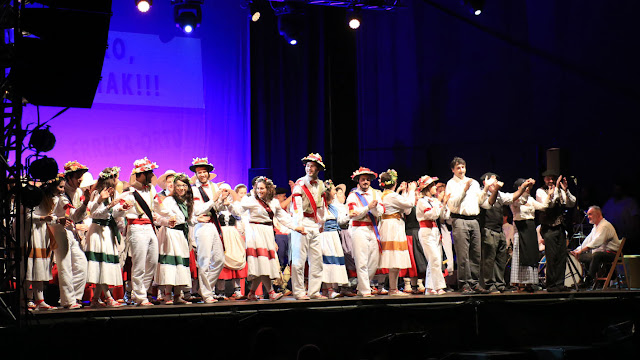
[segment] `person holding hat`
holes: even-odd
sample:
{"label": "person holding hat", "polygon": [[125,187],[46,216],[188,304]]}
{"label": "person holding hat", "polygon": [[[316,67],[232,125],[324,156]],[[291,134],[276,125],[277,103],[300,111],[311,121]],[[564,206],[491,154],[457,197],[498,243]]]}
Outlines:
{"label": "person holding hat", "polygon": [[377,177],[377,173],[365,167],[361,167],[352,174],[351,178],[358,184],[356,189],[349,194],[346,201],[349,211],[351,237],[353,241],[353,250],[358,283],[357,288],[358,295],[365,297],[373,297],[370,280],[375,274],[378,268],[379,256],[381,250],[380,239],[377,227],[378,223],[378,218],[384,211],[382,204],[380,191],[370,188],[371,181]]}
{"label": "person holding hat", "polygon": [[176,172],[172,170],[167,170],[158,180],[158,186],[163,189],[158,195],[162,198],[169,196],[171,196],[173,191],[174,187],[173,183]]}
{"label": "person holding hat", "polygon": [[447,211],[446,206],[449,198],[446,195],[442,204],[437,197],[437,193],[436,182],[439,178],[426,175],[418,179],[418,187],[424,196],[418,202],[416,206],[416,217],[420,225],[418,236],[428,262],[427,273],[425,284],[426,290],[425,295],[441,295],[445,294],[446,283],[442,271],[442,253],[440,244],[441,238],[439,227],[439,220],[445,218]]}
{"label": "person holding hat", "polygon": [[126,240],[129,244],[129,249],[131,256],[131,273],[132,299],[138,306],[149,306],[154,305],[147,299],[147,289],[151,286],[156,270],[159,256],[158,241],[154,224],[154,211],[158,210],[160,206],[155,189],[151,184],[154,175],[153,170],[158,168],[157,164],[146,157],[135,161],[132,176],[135,180],[128,189],[124,191],[118,199],[118,204],[113,207],[113,218],[125,217],[127,225],[126,232]]}
{"label": "person holding hat", "polygon": [[[507,246],[507,241],[502,227],[504,220],[504,206],[509,206],[520,197],[528,185],[535,182],[533,179],[528,179],[525,185],[518,188],[515,193],[506,193],[499,191],[503,187],[503,182],[495,181],[493,185],[489,187],[488,197],[481,206],[480,221],[482,233],[482,258],[481,275],[483,280],[484,290],[489,293],[499,293],[504,292],[507,287],[504,277],[506,265],[508,259]],[[482,176],[483,184],[492,179],[499,179],[497,174],[489,172]]]}
{"label": "person holding hat", "polygon": [[220,185],[221,196],[218,198],[216,207],[220,209],[218,218],[221,226],[223,237],[225,257],[224,266],[220,274],[217,284],[218,292],[224,294],[226,280],[233,280],[234,293],[231,299],[238,300],[244,299],[241,289],[241,281],[247,277],[246,254],[246,244],[235,225],[242,223],[232,213],[232,206],[233,198],[230,192],[231,188],[229,184]]}
{"label": "person holding hat", "polygon": [[492,184],[487,183],[482,190],[476,180],[466,177],[466,160],[455,156],[450,165],[453,176],[446,184],[446,194],[450,194],[448,205],[451,212],[452,224],[452,231],[458,268],[458,279],[459,287],[463,294],[472,294],[483,291],[479,285],[481,250],[481,237],[478,216],[480,212],[480,205],[486,198],[487,187]]}
{"label": "person holding hat", "polygon": [[83,191],[80,187],[82,176],[88,171],[87,167],[76,161],[71,161],[64,164],[65,190],[58,202],[54,213],[59,219],[66,218],[66,223],[58,223],[53,226],[57,247],[54,251],[58,272],[61,305],[68,309],[78,309],[82,307],[81,302],[84,295],[86,282],[87,260],[79,241],[76,226],[84,221],[87,215],[87,205],[91,194],[88,189]]}
{"label": "person holding hat", "polygon": [[[121,242],[121,238],[117,223],[112,214],[114,206],[118,203],[115,199],[115,189],[120,167],[110,167],[104,169],[100,174],[88,205],[92,222],[89,227],[85,253],[88,259],[87,282],[96,286],[91,301],[91,307],[117,307],[123,305],[114,300],[108,286],[122,286],[123,282],[119,256],[118,246]],[[103,293],[106,301],[102,302],[100,298]]]}
{"label": "person holding hat", "polygon": [[514,189],[522,194],[517,200],[513,201],[510,207],[512,211],[516,231],[514,235],[514,242],[511,266],[511,283],[518,288],[517,292],[534,292],[535,290],[532,285],[538,284],[539,280],[538,275],[538,267],[540,256],[534,219],[536,210],[543,210],[549,206],[549,197],[543,204],[530,196],[531,189],[534,183],[531,179],[527,180],[520,178],[514,184]]}
{"label": "person holding hat", "polygon": [[[321,230],[324,224],[325,208],[324,194],[325,190],[324,183],[318,179],[319,172],[326,169],[321,156],[316,153],[312,153],[301,159],[304,165],[306,175],[296,181],[292,191],[295,223],[305,228],[306,235],[291,233],[291,276],[293,296],[298,300],[321,299],[327,299],[321,292],[323,268],[322,243],[320,236]],[[307,259],[309,264],[308,279],[308,291],[305,291],[304,272]]]}
{"label": "person holding hat", "polygon": [[415,203],[415,195],[416,183],[412,182],[408,184],[404,182],[399,185],[397,183],[398,175],[395,170],[390,169],[385,172],[381,173],[379,180],[381,186],[385,189],[381,196],[384,211],[381,222],[380,231],[382,250],[380,257],[379,268],[389,269],[389,296],[408,296],[408,294],[397,289],[400,269],[407,269],[412,267],[403,217],[403,215],[409,215]]}
{"label": "person holding hat", "polygon": [[576,198],[569,192],[567,181],[563,176],[559,175],[557,171],[549,169],[543,173],[544,181],[545,185],[536,191],[536,200],[544,204],[548,199],[549,207],[542,211],[541,210],[539,219],[541,227],[540,232],[544,240],[546,261],[546,286],[548,292],[561,291],[566,290],[564,285],[566,261],[568,252],[566,238],[566,233],[563,214],[565,209],[576,206]]}
{"label": "person holding hat", "polygon": [[215,293],[216,283],[223,268],[225,256],[218,216],[214,207],[220,195],[219,186],[211,181],[216,175],[212,173],[214,166],[208,162],[208,158],[197,158],[193,158],[192,165],[188,168],[195,173],[196,180],[193,188],[195,213],[197,220],[194,231],[196,243],[196,250],[200,291],[205,303],[215,303],[218,297]]}

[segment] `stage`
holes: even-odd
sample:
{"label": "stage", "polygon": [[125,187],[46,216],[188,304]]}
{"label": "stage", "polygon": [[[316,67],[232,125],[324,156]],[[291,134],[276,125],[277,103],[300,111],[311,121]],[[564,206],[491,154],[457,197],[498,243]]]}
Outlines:
{"label": "stage", "polygon": [[455,292],[440,296],[413,295],[408,297],[338,298],[333,300],[296,301],[291,296],[275,301],[222,301],[214,304],[160,305],[149,307],[124,306],[120,308],[41,311],[29,312],[26,326],[21,329],[1,329],[0,338],[4,345],[27,350],[29,355],[66,354],[72,357],[102,356],[106,357],[131,356],[207,356],[240,359],[252,357],[286,359],[295,359],[298,351],[304,344],[313,344],[320,349],[323,358],[351,359],[503,358],[550,359],[621,355],[637,353],[639,340],[635,330],[640,322],[640,291],[610,290],[555,293],[546,292],[464,296]]}

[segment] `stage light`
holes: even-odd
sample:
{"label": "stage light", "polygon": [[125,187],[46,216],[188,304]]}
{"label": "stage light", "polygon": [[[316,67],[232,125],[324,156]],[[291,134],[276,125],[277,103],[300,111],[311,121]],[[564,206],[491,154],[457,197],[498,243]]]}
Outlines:
{"label": "stage light", "polygon": [[359,28],[361,24],[361,18],[360,14],[358,10],[351,9],[347,11],[347,14],[348,24],[351,29],[355,30]]}
{"label": "stage light", "polygon": [[45,129],[36,129],[32,131],[31,136],[29,142],[29,147],[36,150],[38,152],[47,152],[53,149],[56,142],[56,138],[50,130],[48,125]]}
{"label": "stage light", "polygon": [[201,8],[202,0],[171,0],[174,7],[174,21],[176,22],[176,26],[182,29],[185,33],[190,34],[198,27],[199,27],[202,19],[202,12]]}
{"label": "stage light", "polygon": [[149,11],[152,4],[152,0],[136,0],[136,6],[139,11],[143,13],[145,13]]}
{"label": "stage light", "polygon": [[39,180],[43,182],[49,180],[53,179],[57,176],[58,172],[58,165],[56,161],[52,158],[50,158],[45,156],[32,162],[28,167],[28,172],[31,178]]}
{"label": "stage light", "polygon": [[483,0],[465,0],[465,5],[469,7],[470,11],[476,16],[480,15],[482,13],[485,1]]}
{"label": "stage light", "polygon": [[259,10],[257,8],[253,1],[249,1],[249,4],[248,4],[251,15],[251,19],[253,22],[257,22],[260,18],[261,14]]}
{"label": "stage light", "polygon": [[297,45],[301,39],[302,30],[304,26],[303,8],[296,3],[292,2],[284,2],[281,4],[272,3],[273,9],[278,21],[278,28],[280,35],[291,45]]}

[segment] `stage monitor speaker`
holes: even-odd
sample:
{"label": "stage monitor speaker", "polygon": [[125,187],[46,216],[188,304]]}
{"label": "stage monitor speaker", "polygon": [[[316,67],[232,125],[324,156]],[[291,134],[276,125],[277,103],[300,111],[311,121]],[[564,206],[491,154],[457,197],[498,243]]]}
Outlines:
{"label": "stage monitor speaker", "polygon": [[559,148],[552,148],[547,150],[546,154],[547,160],[547,170],[552,170],[556,171],[559,175],[569,175],[569,166],[568,155],[567,151],[563,150]]}
{"label": "stage monitor speaker", "polygon": [[16,64],[11,70],[10,79],[20,95],[33,105],[87,108],[92,106],[101,75],[107,44],[112,4],[111,0],[43,0],[34,2],[41,3],[48,7],[26,7],[20,16],[20,30],[28,35],[16,39]]}

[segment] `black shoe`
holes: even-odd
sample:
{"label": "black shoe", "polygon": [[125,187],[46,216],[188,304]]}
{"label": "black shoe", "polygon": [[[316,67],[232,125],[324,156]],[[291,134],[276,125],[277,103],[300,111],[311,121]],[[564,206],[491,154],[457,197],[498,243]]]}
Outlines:
{"label": "black shoe", "polygon": [[490,292],[489,290],[482,288],[478,286],[479,287],[474,288],[475,293],[480,294],[489,294]]}
{"label": "black shoe", "polygon": [[475,292],[474,290],[470,288],[466,288],[462,290],[461,294],[464,295],[472,295],[476,294],[476,290]]}

